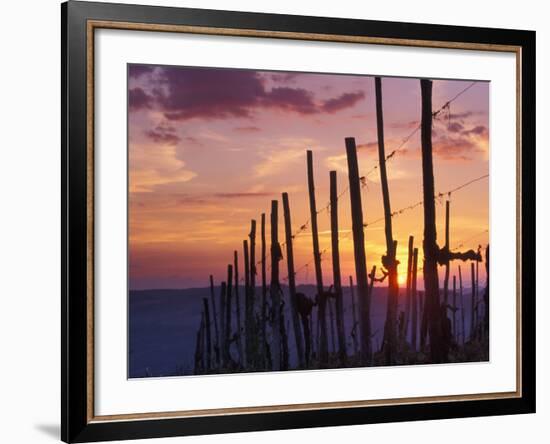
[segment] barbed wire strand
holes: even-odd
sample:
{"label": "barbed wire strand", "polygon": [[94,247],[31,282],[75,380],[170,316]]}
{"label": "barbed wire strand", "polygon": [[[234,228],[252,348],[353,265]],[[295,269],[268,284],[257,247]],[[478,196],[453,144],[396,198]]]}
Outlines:
{"label": "barbed wire strand", "polygon": [[[390,152],[384,159],[385,162],[394,158],[397,153],[401,151],[410,140],[421,128],[421,124],[418,124],[401,142],[399,146]],[[436,118],[444,109],[449,108],[450,104],[474,86],[478,82],[474,81],[450,99],[442,106],[439,109],[432,113],[432,116]],[[367,178],[376,171],[377,171],[380,165],[374,165],[366,174],[360,177],[361,190],[368,186]],[[300,234],[308,229],[311,221],[311,217],[301,224],[298,230],[291,235],[291,238],[294,239]],[[404,209],[398,210],[392,213],[392,217],[422,204],[424,202],[418,202]],[[316,215],[318,215],[324,211],[330,211],[330,201],[320,209],[316,211]],[[336,199],[337,201],[349,191],[349,184],[343,191],[339,193]],[[365,224],[365,227],[379,222],[385,218],[380,218],[375,221]],[[280,244],[281,248],[286,245],[286,240]],[[449,194],[460,189],[460,188],[443,194]],[[255,264],[257,265],[261,264],[261,259]],[[464,186],[470,185],[469,183],[461,185]],[[438,198],[441,193],[439,193]]]}

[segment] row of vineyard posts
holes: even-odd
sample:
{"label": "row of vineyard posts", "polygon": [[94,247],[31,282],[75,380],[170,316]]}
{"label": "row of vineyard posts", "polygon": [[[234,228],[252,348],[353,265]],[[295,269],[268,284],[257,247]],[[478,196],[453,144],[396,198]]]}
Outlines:
{"label": "row of vineyard posts", "polygon": [[[239,252],[235,249],[232,264],[227,265],[227,279],[220,284],[217,293],[212,274],[210,278],[210,298],[204,298],[200,324],[196,334],[195,361],[195,374],[289,369],[289,329],[293,330],[296,358],[295,369],[403,364],[403,353],[425,352],[431,363],[447,362],[451,343],[464,346],[467,337],[462,268],[458,265],[458,287],[455,275],[452,280],[452,292],[449,287],[451,260],[471,261],[471,295],[469,341],[487,337],[489,329],[489,247],[485,250],[487,283],[481,300],[478,286],[479,265],[482,260],[480,249],[457,253],[449,246],[450,200],[446,200],[445,243],[442,249],[437,245],[432,143],[432,80],[420,80],[422,106],[421,131],[424,225],[423,254],[424,291],[417,291],[417,275],[419,264],[419,250],[414,245],[414,236],[409,236],[405,304],[405,308],[398,314],[399,285],[398,278],[397,242],[392,231],[392,211],[386,164],[382,99],[382,79],[376,76],[375,86],[379,168],[383,199],[386,251],[381,259],[383,275],[376,277],[376,265],[367,273],[361,188],[365,178],[360,176],[355,138],[345,138],[352,223],[353,245],[356,283],[349,275],[349,289],[351,300],[352,326],[345,326],[342,282],[339,252],[338,200],[344,193],[338,194],[336,171],[330,171],[330,217],[333,284],[327,289],[324,283],[319,239],[312,150],[307,150],[307,174],[316,294],[313,299],[297,291],[290,202],[288,193],[282,193],[285,241],[279,242],[279,200],[271,201],[270,224],[270,273],[268,286],[267,266],[266,214],[261,213],[260,236],[260,259],[256,261],[256,220],[251,221],[248,238],[242,242],[244,289],[239,278]],[[371,301],[374,283],[387,280],[387,308],[382,341],[377,350],[373,348],[371,321]],[[283,259],[283,245],[285,249],[291,320],[285,320],[284,302],[279,262]],[[439,288],[438,266],[444,267],[443,296]],[[329,311],[331,348],[329,353],[329,331],[327,323],[327,306]],[[260,288],[256,288],[257,264],[261,278]],[[313,309],[317,309],[317,324],[313,325]],[[234,313],[236,326],[232,323]]]}

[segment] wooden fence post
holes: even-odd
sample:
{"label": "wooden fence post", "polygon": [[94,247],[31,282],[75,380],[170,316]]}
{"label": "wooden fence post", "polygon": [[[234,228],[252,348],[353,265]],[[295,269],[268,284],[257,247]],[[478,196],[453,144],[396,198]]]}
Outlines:
{"label": "wooden fence post", "polygon": [[334,311],[331,293],[329,291],[328,296],[326,302],[328,309],[329,314],[328,315],[330,322],[330,330],[331,344],[331,348],[332,352],[336,352],[336,348],[335,339],[336,335],[335,331],[334,316]]}
{"label": "wooden fence post", "polygon": [[440,319],[439,286],[437,263],[439,249],[436,242],[435,207],[434,197],[435,193],[434,187],[432,141],[432,80],[421,79],[422,113],[421,128],[422,161],[423,183],[424,233],[424,272],[426,312],[428,316],[427,321],[430,340],[430,347],[431,363],[445,362],[448,358],[443,351],[441,323]]}
{"label": "wooden fence post", "polygon": [[[450,201],[448,200],[446,201],[445,226],[445,242],[444,249],[449,252],[450,246],[449,232],[450,220]],[[450,261],[447,259],[445,262],[444,287],[444,302],[447,307],[448,301],[448,294],[450,271]]]}
{"label": "wooden fence post", "polygon": [[[376,265],[373,265],[373,266],[370,273],[369,272],[368,277],[370,280],[368,286],[368,293],[371,300],[372,301],[374,285],[375,281],[377,281],[376,275],[376,271],[377,269]],[[385,339],[385,332],[384,332],[382,340],[382,344],[384,343]],[[375,350],[382,351],[382,348],[381,348],[377,346]]]}
{"label": "wooden fence post", "polygon": [[278,200],[272,200],[271,205],[271,275],[270,292],[272,301],[273,313],[273,348],[272,352],[273,370],[279,371],[282,370],[281,353],[282,355],[281,338],[281,305],[279,279],[279,262],[281,259],[281,251],[278,239]]}
{"label": "wooden fence post", "polygon": [[471,319],[470,326],[470,341],[472,341],[475,335],[474,331],[476,327],[475,322],[476,322],[475,315],[476,297],[475,299],[476,292],[475,275],[475,267],[474,262],[471,262],[471,316],[470,321]]}
{"label": "wooden fence post", "polygon": [[218,327],[216,304],[215,300],[216,300],[214,288],[213,276],[210,274],[210,292],[211,300],[213,311],[213,318],[215,337],[214,343],[214,347],[216,362],[219,366],[220,362],[220,335]]}
{"label": "wooden fence post", "polygon": [[206,367],[209,371],[212,367],[212,352],[211,329],[211,323],[209,311],[209,306],[207,298],[203,298],[203,306],[205,319],[206,333],[206,359],[207,365]]}
{"label": "wooden fence post", "polygon": [[239,362],[242,366],[244,363],[244,353],[242,343],[242,331],[241,314],[240,307],[239,284],[238,259],[238,253],[235,249],[234,254],[234,272],[235,280],[234,278],[235,293],[236,315],[236,322],[237,326],[236,328],[237,334],[236,338],[239,358]]}
{"label": "wooden fence post", "polygon": [[345,139],[348,168],[350,197],[351,206],[356,278],[358,298],[359,312],[361,359],[362,364],[367,365],[371,363],[372,350],[371,343],[370,306],[371,299],[368,289],[367,267],[365,249],[364,227],[361,198],[360,179],[358,165],[356,144],[354,138],[349,137]]}
{"label": "wooden fence post", "polygon": [[[287,333],[288,327],[285,321],[284,313],[282,309],[283,305],[282,303],[280,316],[281,334],[281,354],[282,352],[281,359],[281,370],[289,370],[289,356],[288,337]],[[282,295],[282,289],[281,292]]]}
{"label": "wooden fence post", "polygon": [[462,342],[462,346],[464,346],[465,342],[465,309],[463,293],[463,283],[462,278],[461,267],[459,264],[458,268],[459,276],[459,291],[461,303],[461,326]]}
{"label": "wooden fence post", "polygon": [[453,310],[452,326],[453,334],[457,341],[459,339],[458,338],[456,330],[456,316],[457,306],[456,295],[457,297],[456,290],[456,275],[453,275],[453,307],[452,312]]}
{"label": "wooden fence post", "polygon": [[201,310],[201,319],[198,330],[196,336],[195,352],[194,361],[194,374],[196,375],[201,374],[204,368],[203,365],[203,343],[204,321],[204,314]]}
{"label": "wooden fence post", "polygon": [[311,150],[307,150],[307,167],[311,225],[315,270],[317,290],[318,310],[318,323],[320,331],[319,348],[319,362],[321,367],[326,366],[328,359],[327,326],[326,323],[326,301],[323,283],[321,263],[321,255],[319,245],[317,218],[317,213],[315,195],[313,164],[313,154]]}
{"label": "wooden fence post", "polygon": [[230,349],[232,328],[231,323],[232,325],[231,301],[232,295],[233,269],[232,264],[228,264],[227,269],[227,279],[226,302],[226,316],[225,327],[226,331],[225,336],[225,345],[224,347],[226,355],[225,361],[229,363],[231,359],[230,353]]}
{"label": "wooden fence post", "polygon": [[489,332],[489,302],[490,304],[489,297],[489,290],[490,280],[489,269],[490,271],[489,262],[490,258],[489,245],[487,245],[486,248],[485,258],[486,278],[486,286],[484,292],[484,327],[485,337],[488,338]]}
{"label": "wooden fence post", "polygon": [[419,294],[419,298],[421,307],[420,311],[421,315],[420,324],[420,346],[421,350],[424,350],[426,344],[428,333],[428,318],[429,316],[427,312],[428,308],[426,301],[425,295],[425,291],[421,291]]}
{"label": "wooden fence post", "polygon": [[345,367],[346,361],[346,341],[344,320],[343,311],[343,295],[341,279],[339,248],[339,234],[338,211],[337,171],[330,171],[329,175],[330,179],[330,204],[331,226],[331,241],[332,257],[333,279],[335,301],[336,321],[336,325],[338,340],[338,354],[341,365]]}
{"label": "wooden fence post", "polygon": [[352,309],[352,318],[353,324],[351,330],[352,334],[352,338],[354,350],[354,356],[357,356],[359,350],[357,337],[358,335],[358,325],[355,300],[355,295],[352,276],[350,274],[349,279],[349,284],[351,297]]}
{"label": "wooden fence post", "polygon": [[376,272],[377,268],[374,264],[368,276],[370,280],[368,289],[369,293],[370,296],[371,294],[371,300],[372,298],[374,283],[376,280]]}
{"label": "wooden fence post", "polygon": [[250,241],[250,255],[249,259],[250,273],[250,302],[252,314],[254,318],[255,304],[255,289],[256,267],[255,261],[256,259],[255,255],[256,235],[256,220],[251,220],[251,230],[249,235]]}
{"label": "wooden fence post", "polygon": [[261,313],[261,344],[260,348],[261,352],[261,360],[262,366],[265,370],[267,363],[267,333],[266,329],[267,319],[267,288],[266,265],[266,245],[265,222],[265,213],[261,213],[261,276],[262,290]]}
{"label": "wooden fence post", "polygon": [[416,352],[417,346],[418,317],[417,290],[417,276],[418,254],[418,248],[414,248],[413,253],[412,275],[411,280],[411,286],[412,308],[412,333],[411,337],[412,349]]}
{"label": "wooden fence post", "polygon": [[221,359],[222,367],[225,368],[227,364],[226,343],[227,339],[226,318],[226,296],[227,286],[226,282],[222,282],[220,292],[220,335],[221,335],[219,344],[220,346],[220,355]]}
{"label": "wooden fence post", "polygon": [[412,271],[413,253],[414,237],[410,234],[408,244],[408,256],[407,267],[406,290],[406,304],[405,313],[404,328],[402,334],[402,340],[407,340],[408,336],[410,315],[411,310],[412,296],[411,291]]}
{"label": "wooden fence post", "polygon": [[205,373],[208,369],[208,365],[206,361],[207,354],[206,353],[207,344],[206,339],[206,321],[205,314],[203,311],[202,316],[202,320],[203,326],[202,324],[201,339],[201,362],[202,372]]}
{"label": "wooden fence post", "polygon": [[398,262],[396,259],[396,251],[393,238],[392,229],[392,217],[388,182],[387,177],[384,138],[381,77],[375,77],[375,91],[378,143],[379,167],[383,199],[386,243],[386,255],[382,256],[382,263],[388,272],[388,307],[385,328],[385,333],[386,343],[384,344],[386,364],[393,364],[395,361],[397,344],[396,329],[398,296],[399,292],[397,273]]}
{"label": "wooden fence post", "polygon": [[481,331],[481,327],[482,329],[479,313],[479,261],[476,261],[475,264],[475,313],[476,325],[478,340],[479,338],[479,334]]}
{"label": "wooden fence post", "polygon": [[298,312],[295,279],[293,248],[293,239],[290,208],[289,203],[288,193],[284,192],[282,195],[284,216],[285,232],[286,253],[288,274],[288,282],[292,320],[296,345],[296,351],[298,359],[298,364],[300,368],[305,368],[305,360],[303,338]]}
{"label": "wooden fence post", "polygon": [[245,280],[245,352],[245,366],[249,368],[253,361],[252,356],[252,343],[253,339],[252,334],[252,322],[253,322],[250,303],[250,271],[249,256],[248,241],[243,239],[244,270]]}
{"label": "wooden fence post", "polygon": [[249,290],[249,296],[251,327],[252,343],[251,341],[252,351],[252,361],[254,364],[255,369],[260,365],[262,360],[259,354],[260,349],[259,344],[258,332],[256,320],[256,295],[255,291],[256,273],[256,258],[255,254],[256,246],[256,220],[251,220],[251,224],[249,236],[250,242],[249,271],[249,281],[250,285]]}

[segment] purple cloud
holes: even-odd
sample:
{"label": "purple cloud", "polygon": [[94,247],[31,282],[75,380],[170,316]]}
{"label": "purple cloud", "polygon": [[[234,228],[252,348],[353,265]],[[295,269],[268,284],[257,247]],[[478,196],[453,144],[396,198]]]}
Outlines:
{"label": "purple cloud", "polygon": [[177,145],[182,139],[177,135],[174,127],[170,126],[163,125],[159,125],[154,129],[145,131],[145,135],[149,138],[156,143],[164,143],[170,145]]}
{"label": "purple cloud", "polygon": [[468,117],[473,116],[475,113],[472,111],[465,111],[467,112],[457,113],[454,114],[452,113],[451,112],[450,119],[464,119]]}
{"label": "purple cloud", "polygon": [[451,132],[456,133],[461,131],[465,128],[464,127],[461,123],[457,122],[453,122],[448,125],[448,130]]}
{"label": "purple cloud", "polygon": [[291,83],[302,73],[298,73],[290,72],[286,73],[282,72],[284,73],[275,73],[271,75],[271,77],[272,81],[280,83]]}
{"label": "purple cloud", "polygon": [[488,130],[487,127],[482,125],[478,125],[471,129],[462,131],[461,135],[462,134],[466,136],[472,135],[483,136],[488,134]]}
{"label": "purple cloud", "polygon": [[250,117],[250,107],[258,106],[260,97],[265,94],[262,79],[253,71],[191,68],[170,68],[164,67],[162,71],[162,76],[167,87],[167,93],[156,91],[156,100],[168,119],[173,120],[184,120],[196,117],[207,118]]}
{"label": "purple cloud", "polygon": [[453,132],[455,135],[451,137],[443,135],[434,140],[433,148],[434,152],[438,154],[443,158],[447,160],[457,159],[462,160],[469,160],[471,154],[482,151],[478,143],[480,138],[487,140],[488,138],[488,131],[486,126],[478,125],[471,129]]}
{"label": "purple cloud", "polygon": [[[163,67],[158,73],[156,79],[149,79],[148,94],[142,88],[135,88],[130,91],[131,99],[131,110],[137,110],[154,106],[164,113],[165,118],[172,121],[185,120],[194,118],[211,119],[220,119],[234,117],[250,118],[256,109],[270,109],[286,111],[306,115],[324,112],[333,113],[352,106],[365,96],[362,92],[345,93],[338,97],[326,100],[320,104],[316,102],[313,93],[305,89],[283,86],[267,89],[265,76],[259,71],[227,69],[214,69]],[[143,75],[138,69],[135,75]]]}
{"label": "purple cloud", "polygon": [[466,137],[451,138],[443,137],[433,142],[433,151],[444,159],[447,160],[470,160],[469,154],[474,151],[478,151],[477,145]]}
{"label": "purple cloud", "polygon": [[146,74],[152,73],[154,69],[154,67],[150,65],[137,65],[131,64],[128,68],[128,77],[137,79]]}
{"label": "purple cloud", "polygon": [[477,110],[479,111],[467,111],[456,113],[451,113],[449,117],[450,120],[457,120],[461,122],[459,123],[464,123],[464,121],[470,117],[486,115],[486,111],[481,111]]}
{"label": "purple cloud", "polygon": [[329,99],[324,102],[322,106],[323,110],[329,113],[333,113],[353,106],[365,97],[364,92],[360,91],[350,93],[344,93],[338,97]]}
{"label": "purple cloud", "polygon": [[313,94],[305,89],[300,88],[278,87],[268,92],[265,92],[260,102],[264,106],[268,108],[275,108],[292,111],[301,114],[312,114],[318,112],[318,111],[313,100]]}
{"label": "purple cloud", "polygon": [[254,126],[246,126],[242,127],[236,127],[232,129],[237,132],[248,133],[252,133],[261,131],[262,130],[258,127]]}
{"label": "purple cloud", "polygon": [[138,110],[151,108],[153,101],[152,97],[150,97],[141,87],[137,87],[129,90],[128,99],[128,106],[131,111],[138,111]]}

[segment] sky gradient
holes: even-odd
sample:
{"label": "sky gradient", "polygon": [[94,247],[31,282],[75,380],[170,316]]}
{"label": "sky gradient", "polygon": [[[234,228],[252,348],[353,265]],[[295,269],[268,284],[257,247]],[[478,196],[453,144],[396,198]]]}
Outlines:
{"label": "sky gradient", "polygon": [[[306,150],[313,150],[318,210],[326,207],[329,199],[329,170],[337,170],[339,192],[344,191],[348,184],[344,138],[356,137],[360,174],[367,175],[362,191],[364,222],[377,221],[384,215],[378,171],[373,169],[378,163],[373,76],[256,71],[248,70],[128,65],[129,198],[129,267],[130,289],[206,287],[211,273],[217,282],[225,279],[227,263],[232,263],[234,249],[238,251],[242,265],[242,241],[248,237],[251,219],[256,219],[259,226],[261,212],[269,222],[270,202],[288,191],[294,233],[309,219],[306,161]],[[433,128],[434,172],[436,192],[442,192],[489,173],[489,82],[477,82],[437,116]],[[489,182],[485,178],[451,195],[450,248],[470,249],[488,243],[489,213]],[[421,108],[419,79],[387,77],[382,80],[386,155],[399,146],[419,124]],[[418,130],[387,163],[392,212],[422,200],[422,182],[420,134]],[[411,233],[419,250],[419,288],[423,288],[421,268],[423,221],[422,205],[393,216],[393,234],[398,243],[400,282],[405,276],[408,237]],[[342,276],[354,275],[349,194],[344,194],[339,200],[340,249]],[[308,227],[293,239],[297,283],[314,283],[313,266],[300,268],[313,260],[311,232]],[[385,252],[384,223],[380,221],[365,227],[367,266],[379,265]],[[471,81],[433,80],[433,106],[434,112],[470,85]],[[318,217],[321,250],[328,249],[322,258],[324,280],[328,286],[332,281],[329,212],[323,210]],[[438,244],[444,245],[444,196],[436,206]],[[464,286],[469,287],[469,265],[463,264]],[[280,203],[279,238],[285,240]],[[285,260],[280,263],[282,277],[287,276]],[[484,267],[480,267],[480,283],[484,283]],[[457,264],[453,262],[451,276],[457,273]]]}

